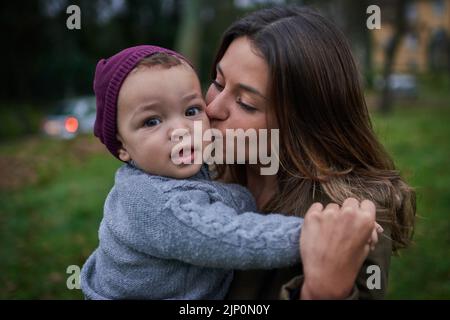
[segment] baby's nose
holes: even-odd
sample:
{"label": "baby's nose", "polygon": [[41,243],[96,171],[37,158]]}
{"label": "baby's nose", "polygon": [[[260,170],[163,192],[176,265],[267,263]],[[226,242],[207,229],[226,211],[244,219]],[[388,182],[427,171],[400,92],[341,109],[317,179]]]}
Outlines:
{"label": "baby's nose", "polygon": [[190,121],[178,120],[180,121],[173,121],[168,131],[168,136],[169,140],[174,140],[172,139],[178,140],[191,135],[192,131],[191,125]]}

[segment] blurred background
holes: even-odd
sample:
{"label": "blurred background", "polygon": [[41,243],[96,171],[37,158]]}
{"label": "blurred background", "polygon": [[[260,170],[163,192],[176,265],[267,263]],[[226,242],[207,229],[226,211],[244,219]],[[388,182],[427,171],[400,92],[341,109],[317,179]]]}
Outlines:
{"label": "blurred background", "polygon": [[[54,0],[0,1],[0,31],[4,44],[0,52],[1,69],[0,86],[0,254],[0,299],[83,299],[81,290],[69,290],[66,285],[68,265],[81,266],[98,243],[97,234],[105,198],[113,184],[113,175],[121,163],[111,157],[91,133],[95,117],[92,83],[95,65],[98,59],[109,56],[126,47],[138,44],[155,44],[180,51],[190,58],[198,69],[204,89],[208,87],[211,64],[222,33],[233,21],[250,11],[279,4],[301,4],[313,6],[338,24],[349,38],[360,68],[367,100],[378,136],[393,156],[399,169],[418,194],[418,214],[414,245],[392,260],[388,299],[450,299],[450,28],[450,0],[312,0],[308,1],[230,0],[215,1],[199,0],[94,0],[76,1]],[[378,5],[381,10],[381,29],[369,30],[366,25],[368,5]],[[68,30],[66,23],[70,15],[65,10],[72,4],[79,6],[81,13],[81,29]]]}

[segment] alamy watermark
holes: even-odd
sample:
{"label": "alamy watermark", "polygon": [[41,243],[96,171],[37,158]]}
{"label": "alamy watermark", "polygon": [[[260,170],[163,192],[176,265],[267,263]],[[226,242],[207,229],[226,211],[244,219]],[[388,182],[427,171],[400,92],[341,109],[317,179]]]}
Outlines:
{"label": "alamy watermark", "polygon": [[[72,30],[81,30],[81,8],[77,5],[69,5],[66,10],[66,13],[69,15],[66,21],[66,25],[67,29]],[[366,27],[370,30],[381,29],[381,8],[377,5],[369,5],[366,10],[366,14],[370,14],[366,21]]]}
{"label": "alamy watermark", "polygon": [[369,30],[377,29],[381,29],[381,10],[379,6],[377,5],[371,5],[367,7],[366,12],[368,14],[372,14],[367,18],[366,22],[366,25]]}
{"label": "alamy watermark", "polygon": [[[369,290],[377,290],[381,289],[381,268],[377,265],[369,265],[366,270],[366,274],[370,274],[366,281],[366,285]],[[66,272],[69,276],[66,281],[66,285],[69,290],[77,289],[77,290],[81,289],[80,282],[81,268],[77,265],[71,265],[67,267]]]}
{"label": "alamy watermark", "polygon": [[380,290],[381,288],[381,270],[379,266],[377,265],[369,265],[366,270],[366,274],[367,274],[371,275],[367,278],[366,283],[366,285],[369,290]]}
{"label": "alamy watermark", "polygon": [[[179,142],[171,149],[171,159],[173,163],[177,165],[184,164],[200,164],[204,163],[211,164],[262,164],[260,171],[261,175],[274,175],[278,172],[279,166],[279,129],[255,129],[251,128],[244,131],[243,129],[225,129],[225,138],[220,130],[212,128],[203,131],[202,125],[202,121],[195,121],[194,126],[193,135],[186,129],[178,129],[174,130],[171,136],[172,142]],[[204,141],[208,143],[203,150]]]}
{"label": "alamy watermark", "polygon": [[77,265],[71,265],[67,267],[66,272],[69,276],[66,281],[66,285],[69,290],[78,289],[80,289],[80,278],[81,270],[79,266]]}
{"label": "alamy watermark", "polygon": [[66,25],[67,29],[72,30],[77,29],[75,30],[80,30],[81,28],[81,10],[79,6],[75,5],[71,5],[67,7],[66,12],[66,13],[71,15],[66,19]]}

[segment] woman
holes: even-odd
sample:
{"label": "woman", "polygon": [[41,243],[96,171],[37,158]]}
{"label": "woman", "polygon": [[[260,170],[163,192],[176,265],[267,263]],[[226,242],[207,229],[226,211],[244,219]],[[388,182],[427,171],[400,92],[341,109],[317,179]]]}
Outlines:
{"label": "woman", "polygon": [[[280,137],[279,153],[280,169],[275,176],[260,176],[260,165],[223,165],[217,167],[218,179],[242,184],[251,190],[261,211],[303,216],[314,202],[320,202],[332,211],[339,212],[339,206],[333,203],[357,206],[362,199],[369,199],[376,204],[378,222],[385,228],[376,248],[365,260],[363,265],[350,257],[364,257],[357,235],[365,223],[344,221],[343,215],[336,215],[335,220],[317,219],[324,209],[319,204],[310,220],[307,215],[301,243],[303,266],[269,271],[237,272],[228,296],[232,299],[263,298],[278,298],[281,289],[282,298],[381,298],[385,295],[391,253],[410,244],[415,213],[415,193],[399,176],[391,159],[374,135],[358,77],[358,72],[349,47],[342,33],[324,17],[308,9],[293,6],[271,8],[257,11],[232,24],[223,36],[212,71],[212,83],[206,94],[207,112],[213,127],[225,133],[225,129],[279,129]],[[379,281],[368,277],[379,272]]]}

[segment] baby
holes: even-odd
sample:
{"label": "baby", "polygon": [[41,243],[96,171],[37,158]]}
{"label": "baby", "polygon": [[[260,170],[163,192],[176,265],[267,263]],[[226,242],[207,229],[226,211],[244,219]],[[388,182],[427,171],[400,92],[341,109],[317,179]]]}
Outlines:
{"label": "baby", "polygon": [[[126,163],[116,173],[114,185],[105,202],[104,214],[99,231],[99,246],[88,259],[82,269],[81,286],[87,299],[223,299],[229,287],[235,269],[268,269],[288,266],[300,262],[299,241],[303,219],[276,214],[258,215],[254,200],[249,191],[242,186],[211,181],[206,164],[192,163],[193,155],[180,153],[182,162],[176,165],[171,158],[176,141],[171,140],[174,130],[183,129],[192,132],[195,120],[201,122],[203,130],[210,128],[199,81],[193,68],[180,54],[160,47],[143,45],[126,49],[108,59],[99,61],[96,68],[94,86],[97,102],[95,133],[113,155]],[[190,145],[191,150],[196,151],[202,146]]]}

